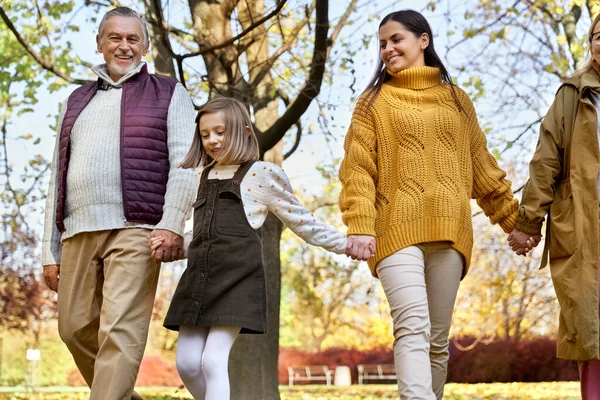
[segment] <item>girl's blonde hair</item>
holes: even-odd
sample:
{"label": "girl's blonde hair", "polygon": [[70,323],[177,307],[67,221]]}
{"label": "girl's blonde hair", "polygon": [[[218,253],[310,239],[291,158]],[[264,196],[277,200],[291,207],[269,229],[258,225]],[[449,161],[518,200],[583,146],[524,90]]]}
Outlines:
{"label": "girl's blonde hair", "polygon": [[594,69],[594,60],[591,53],[592,44],[593,36],[592,38],[593,31],[596,25],[600,20],[600,14],[598,14],[593,21],[589,29],[588,34],[588,40],[589,48],[587,54],[587,60],[585,64],[574,73],[573,78],[580,77],[586,73]]}
{"label": "girl's blonde hair", "polygon": [[203,167],[216,161],[205,151],[200,133],[199,122],[203,115],[221,112],[225,121],[225,133],[223,137],[223,149],[219,154],[218,162],[224,164],[239,164],[251,160],[258,160],[260,152],[257,138],[252,128],[250,116],[247,109],[244,104],[239,101],[232,98],[224,97],[216,97],[205,104],[199,111],[196,117],[196,126],[193,140],[190,149],[179,166],[182,168],[190,168],[194,169],[201,165]]}

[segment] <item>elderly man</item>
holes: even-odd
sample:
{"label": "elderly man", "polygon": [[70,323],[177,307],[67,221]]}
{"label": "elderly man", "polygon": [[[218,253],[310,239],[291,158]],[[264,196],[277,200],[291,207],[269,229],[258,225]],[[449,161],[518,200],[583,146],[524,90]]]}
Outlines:
{"label": "elderly man", "polygon": [[[146,343],[161,261],[172,261],[183,257],[183,238],[184,222],[193,200],[195,181],[192,171],[177,168],[187,151],[193,137],[195,112],[189,94],[175,79],[149,74],[142,57],[148,53],[149,43],[146,22],[134,11],[124,6],[107,12],[100,24],[97,37],[97,48],[107,63],[92,69],[99,77],[97,81],[78,88],[71,94],[62,110],[53,161],[53,170],[48,191],[42,257],[46,284],[58,293],[59,332],[91,390],[91,399],[142,399],[133,390]],[[166,240],[153,259],[146,237],[162,235]]]}

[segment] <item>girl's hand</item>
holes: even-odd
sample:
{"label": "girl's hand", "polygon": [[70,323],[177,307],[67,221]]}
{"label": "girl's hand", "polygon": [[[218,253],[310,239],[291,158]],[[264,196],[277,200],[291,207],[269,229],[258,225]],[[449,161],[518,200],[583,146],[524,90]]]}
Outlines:
{"label": "girl's hand", "polygon": [[148,238],[149,245],[151,248],[153,250],[157,248],[163,243],[165,239],[163,237],[159,236],[158,237]]}
{"label": "girl's hand", "polygon": [[369,243],[369,249],[371,253],[369,257],[369,258],[374,256],[376,248],[375,243],[376,245],[374,237]]}
{"label": "girl's hand", "polygon": [[157,236],[153,237],[148,237],[148,242],[150,247],[152,251],[152,257],[153,255],[153,258],[157,248],[161,246],[165,239],[161,236]]}
{"label": "girl's hand", "polygon": [[347,241],[346,250],[346,254],[350,257],[355,260],[360,260],[365,261],[369,259],[375,253],[376,243],[375,237],[368,235],[349,235]]}

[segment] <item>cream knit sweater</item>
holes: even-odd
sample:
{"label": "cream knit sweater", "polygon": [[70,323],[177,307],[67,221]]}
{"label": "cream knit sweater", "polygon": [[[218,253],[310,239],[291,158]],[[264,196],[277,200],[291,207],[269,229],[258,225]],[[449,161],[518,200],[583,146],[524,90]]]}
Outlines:
{"label": "cream knit sweater", "polygon": [[[57,187],[57,177],[58,135],[53,157],[52,170],[47,197],[42,245],[42,265],[61,264],[61,241],[83,232],[131,228],[166,229],[181,235],[195,194],[195,180],[192,172],[177,167],[190,147],[194,131],[195,111],[189,95],[182,85],[177,84],[169,107],[167,125],[170,168],[162,220],[155,226],[143,224],[127,223],[124,218],[122,198],[120,166],[120,124],[121,84],[141,70],[142,64],[117,82],[112,81],[104,65],[96,67],[92,70],[107,83],[120,87],[98,92],[76,120],[71,133],[71,149],[67,179],[65,230],[61,237],[55,223]],[[66,111],[65,101],[59,120],[59,130]]]}

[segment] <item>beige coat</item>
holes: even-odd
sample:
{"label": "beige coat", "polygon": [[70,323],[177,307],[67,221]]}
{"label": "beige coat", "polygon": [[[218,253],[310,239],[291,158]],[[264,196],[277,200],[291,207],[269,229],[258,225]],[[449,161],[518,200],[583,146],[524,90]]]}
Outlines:
{"label": "beige coat", "polygon": [[579,360],[599,359],[598,276],[599,244],[599,205],[597,179],[599,168],[599,150],[596,112],[589,95],[590,90],[600,92],[600,76],[593,70],[580,77],[569,80],[560,87],[553,103],[542,123],[536,150],[530,164],[530,178],[524,190],[516,226],[519,230],[532,234],[540,233],[545,215],[549,214],[542,268],[549,254],[551,275],[560,306],[559,332],[557,354],[561,358]]}

